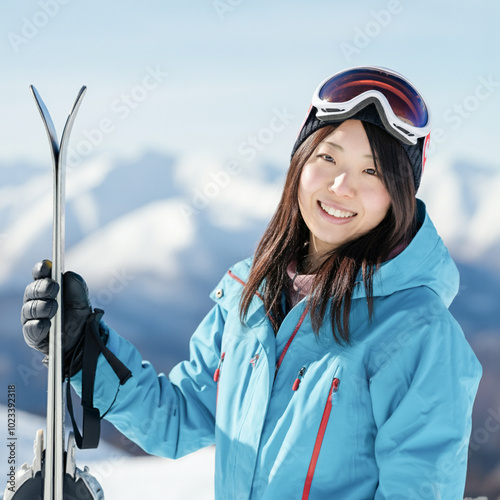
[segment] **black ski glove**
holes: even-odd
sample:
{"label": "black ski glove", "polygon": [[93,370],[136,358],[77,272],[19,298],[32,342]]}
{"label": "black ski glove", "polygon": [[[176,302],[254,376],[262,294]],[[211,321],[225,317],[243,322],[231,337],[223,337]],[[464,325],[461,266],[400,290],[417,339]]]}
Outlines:
{"label": "black ski glove", "polygon": [[[26,343],[31,347],[47,355],[49,343],[50,320],[54,317],[58,306],[55,299],[59,289],[58,285],[51,277],[52,263],[47,259],[36,264],[33,269],[32,274],[35,281],[31,283],[26,287],[21,315],[21,319],[23,326],[23,333]],[[82,344],[81,340],[86,322],[92,311],[87,285],[81,276],[73,272],[69,271],[63,274],[63,336],[62,340],[65,375],[67,375],[70,363],[73,358],[73,365],[72,374],[76,373],[81,366],[81,352]]]}

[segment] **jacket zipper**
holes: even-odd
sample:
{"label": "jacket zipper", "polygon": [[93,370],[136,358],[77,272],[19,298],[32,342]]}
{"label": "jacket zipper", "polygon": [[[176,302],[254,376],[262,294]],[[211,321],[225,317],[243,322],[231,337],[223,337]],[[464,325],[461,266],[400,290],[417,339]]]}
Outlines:
{"label": "jacket zipper", "polygon": [[217,384],[218,382],[220,377],[220,373],[225,356],[225,352],[223,352],[219,360],[217,368],[214,373],[213,378],[213,379]]}
{"label": "jacket zipper", "polygon": [[296,379],[292,387],[293,391],[297,391],[299,387],[301,381],[307,369],[306,365],[305,367],[304,365],[299,371]]}
{"label": "jacket zipper", "polygon": [[213,378],[213,379],[216,383],[216,410],[217,408],[218,401],[219,385],[220,375],[222,366],[225,356],[225,352],[223,352],[220,357],[219,360],[218,365],[214,373]]}
{"label": "jacket zipper", "polygon": [[294,330],[288,340],[276,364],[275,371],[275,378],[287,352],[290,346],[305,318],[308,312],[309,308],[310,307],[306,306]]}
{"label": "jacket zipper", "polygon": [[311,486],[315,471],[319,455],[332,408],[332,398],[334,393],[338,391],[340,383],[341,371],[341,366],[336,371],[330,387],[328,398],[326,402],[315,443],[307,474],[302,497],[302,500],[308,500]]}

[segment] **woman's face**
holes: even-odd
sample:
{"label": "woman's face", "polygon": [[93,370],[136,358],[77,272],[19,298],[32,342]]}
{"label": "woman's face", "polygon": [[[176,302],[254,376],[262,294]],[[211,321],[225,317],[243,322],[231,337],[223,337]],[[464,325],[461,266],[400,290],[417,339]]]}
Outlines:
{"label": "woman's face", "polygon": [[378,225],[384,218],[391,204],[390,196],[379,175],[376,170],[370,144],[361,121],[357,120],[347,120],[341,124],[319,144],[305,164],[301,173],[298,192],[299,207],[303,218],[310,232],[309,259],[317,263],[325,253],[334,250],[343,244],[365,234]]}

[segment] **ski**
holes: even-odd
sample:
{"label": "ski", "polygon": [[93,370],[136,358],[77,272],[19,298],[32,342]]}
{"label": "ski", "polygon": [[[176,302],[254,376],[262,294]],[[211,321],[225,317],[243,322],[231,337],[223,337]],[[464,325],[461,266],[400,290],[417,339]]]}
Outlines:
{"label": "ski", "polygon": [[49,345],[47,404],[47,427],[44,441],[43,431],[38,430],[35,441],[35,457],[32,465],[24,464],[17,475],[15,492],[5,491],[5,500],[77,500],[104,500],[104,494],[97,480],[90,475],[86,467],[83,472],[76,467],[75,455],[76,451],[73,433],[69,435],[67,452],[64,448],[64,423],[65,409],[63,394],[62,330],[64,253],[65,231],[65,166],[69,140],[74,122],[86,90],[85,85],[80,89],[65,124],[60,143],[50,114],[35,87],[31,84],[30,88],[41,116],[49,141],[51,151],[53,168],[53,234],[52,277],[59,285],[59,291],[57,296],[58,308],[51,325]]}
{"label": "ski", "polygon": [[35,87],[31,86],[32,91],[45,127],[51,146],[53,165],[53,238],[52,277],[59,285],[59,291],[57,299],[59,306],[53,319],[49,343],[49,368],[48,379],[46,452],[45,457],[46,471],[52,472],[52,478],[46,472],[44,486],[44,500],[54,500],[63,498],[63,489],[64,467],[63,461],[64,443],[64,420],[62,348],[61,344],[62,332],[62,277],[64,270],[65,215],[64,207],[65,203],[65,163],[69,138],[76,116],[86,90],[85,86],[81,88],[64,126],[60,147],[58,145],[55,129],[49,113]]}

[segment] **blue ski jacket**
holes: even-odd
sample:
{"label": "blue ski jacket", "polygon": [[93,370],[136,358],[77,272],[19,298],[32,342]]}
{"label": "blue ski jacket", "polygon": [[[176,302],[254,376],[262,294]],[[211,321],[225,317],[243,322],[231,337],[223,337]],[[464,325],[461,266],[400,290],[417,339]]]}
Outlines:
{"label": "blue ski jacket", "polygon": [[[97,367],[94,402],[110,422],[150,454],[176,458],[208,445],[216,444],[215,497],[223,500],[330,499],[355,500],[442,499],[457,500],[463,498],[473,403],[481,375],[481,366],[448,308],[459,288],[458,270],[419,200],[420,229],[405,251],[382,265],[374,277],[374,314],[370,322],[363,283],[356,284],[350,317],[351,344],[342,346],[333,341],[329,318],[317,336],[313,333],[306,298],[287,314],[276,336],[259,296],[254,296],[245,325],[240,321],[239,306],[242,288],[250,272],[251,260],[242,261],[230,269],[210,296],[216,303],[197,329],[190,342],[190,360],[179,363],[168,375],[158,374],[131,344],[109,329],[108,347],[134,374],[117,392],[118,379],[101,354]],[[73,382],[78,391],[81,382],[79,374]]]}

